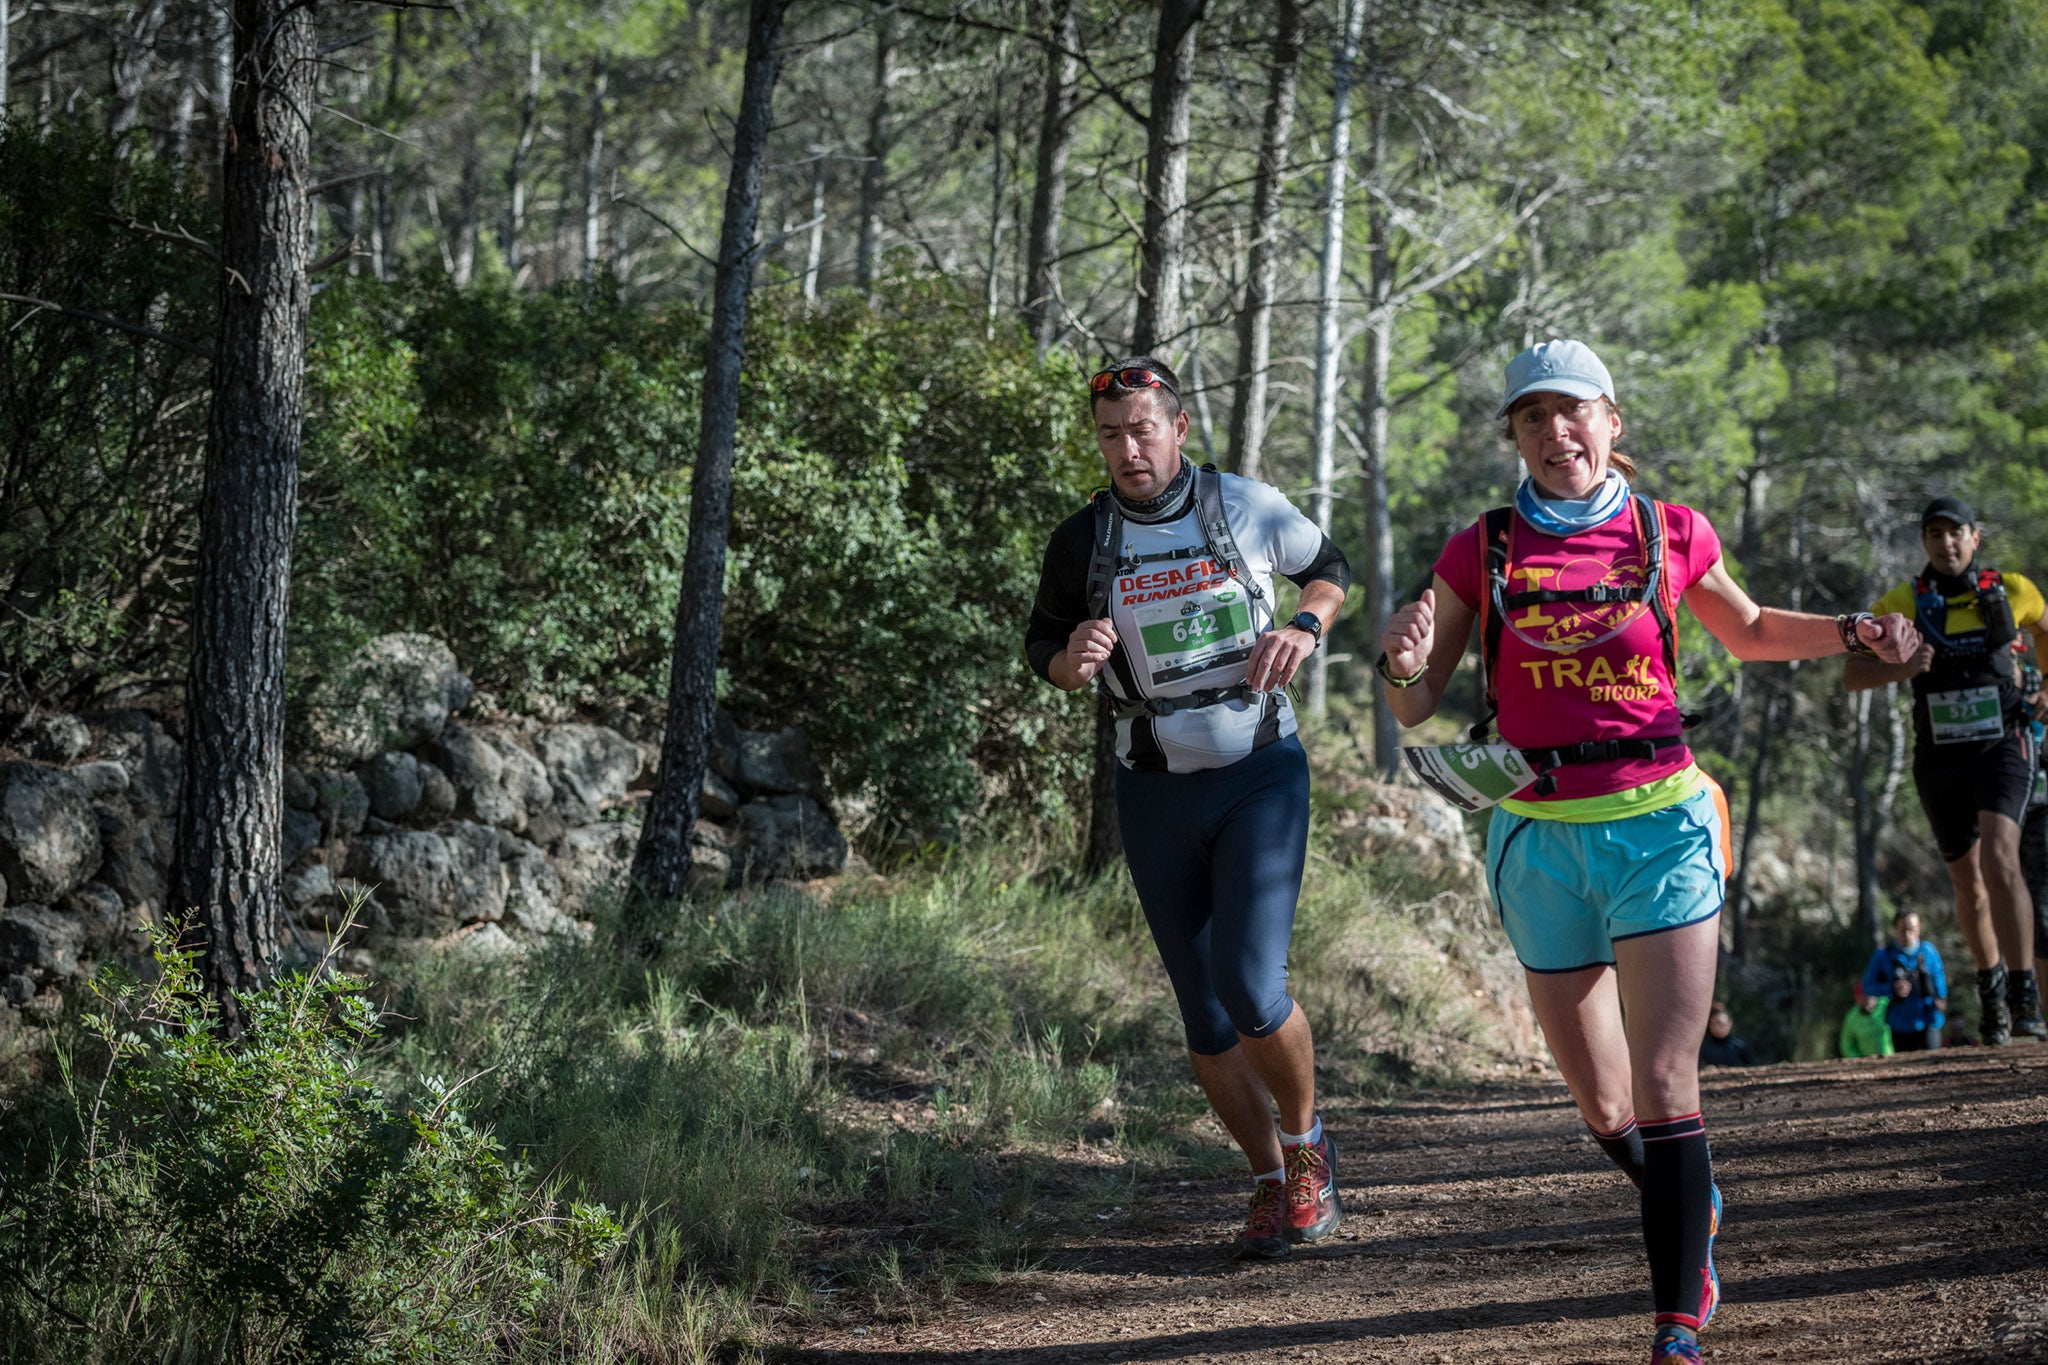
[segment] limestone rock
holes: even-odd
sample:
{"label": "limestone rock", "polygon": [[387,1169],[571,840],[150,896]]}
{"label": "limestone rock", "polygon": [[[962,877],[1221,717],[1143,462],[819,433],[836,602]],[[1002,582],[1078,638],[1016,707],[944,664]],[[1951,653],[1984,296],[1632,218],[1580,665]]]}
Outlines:
{"label": "limestone rock", "polygon": [[124,767],[129,777],[128,794],[138,812],[155,819],[174,821],[177,811],[184,770],[181,747],[157,719],[143,711],[130,710],[115,713],[102,721],[101,751]]}
{"label": "limestone rock", "polygon": [[446,726],[438,740],[421,746],[424,755],[446,772],[457,793],[457,812],[484,824],[518,831],[524,827],[527,808],[507,794],[502,782],[506,762],[500,748],[482,734],[452,721]]}
{"label": "limestone rock", "polygon": [[287,764],[283,772],[283,795],[285,804],[295,809],[310,811],[317,809],[318,792],[299,767]]}
{"label": "limestone rock", "polygon": [[807,733],[795,727],[786,727],[772,732],[739,730],[733,784],[747,795],[823,794],[822,778],[810,757]]}
{"label": "limestone rock", "polygon": [[422,786],[419,762],[411,753],[397,751],[380,754],[358,767],[357,774],[363,785],[371,813],[383,820],[396,822],[413,813],[421,804]]}
{"label": "limestone rock", "polygon": [[73,776],[86,790],[93,799],[125,793],[129,785],[129,777],[125,767],[115,761],[103,760],[77,766],[71,770]]}
{"label": "limestone rock", "polygon": [[112,798],[95,802],[92,809],[100,835],[102,854],[96,878],[115,889],[126,905],[158,920],[164,917],[174,834],[167,821],[149,819],[122,798]]}
{"label": "limestone rock", "polygon": [[570,912],[580,911],[600,897],[616,894],[623,887],[640,833],[638,821],[605,821],[568,830],[556,847],[556,868],[563,890],[563,904]]}
{"label": "limestone rock", "polygon": [[535,734],[535,749],[552,783],[554,811],[570,826],[590,824],[609,806],[623,798],[641,768],[640,748],[617,732],[601,726],[571,723],[545,727]]}
{"label": "limestone rock", "polygon": [[554,865],[540,848],[524,840],[507,836],[509,843],[501,841],[508,887],[503,924],[517,936],[532,938],[554,933],[577,933],[579,925],[561,910],[564,894],[563,882]]}
{"label": "limestone rock", "polygon": [[38,716],[24,727],[20,737],[22,750],[31,758],[49,764],[67,766],[76,762],[91,746],[91,731],[82,720],[69,714],[54,712]]}
{"label": "limestone rock", "polygon": [[821,806],[807,795],[787,794],[766,797],[741,806],[738,822],[745,841],[743,870],[748,878],[806,878],[835,873],[844,868],[849,854],[848,844]]}
{"label": "limestone rock", "polygon": [[531,817],[549,808],[553,800],[553,790],[545,764],[511,735],[502,731],[488,735],[488,739],[498,752],[502,762],[499,782],[505,793]]}
{"label": "limestone rock", "polygon": [[80,926],[82,950],[90,957],[97,958],[119,944],[127,920],[123,899],[113,888],[99,881],[89,881],[67,896],[60,909]]}
{"label": "limestone rock", "polygon": [[96,870],[102,857],[99,832],[86,787],[68,772],[18,760],[0,766],[0,873],[16,897],[26,902],[49,903],[78,887]]}
{"label": "limestone rock", "polygon": [[475,688],[445,643],[423,634],[392,634],[374,638],[314,689],[306,710],[307,730],[315,748],[342,764],[360,763],[388,749],[405,749],[439,737],[450,717],[469,703]]}
{"label": "limestone rock", "polygon": [[737,791],[714,771],[707,767],[699,803],[700,814],[711,819],[721,820],[731,818],[738,810],[741,799]]}
{"label": "limestone rock", "polygon": [[317,791],[316,812],[321,823],[324,839],[345,840],[362,831],[370,809],[368,795],[361,780],[352,772],[335,769],[318,769],[307,774]]}
{"label": "limestone rock", "polygon": [[68,982],[80,978],[86,943],[85,927],[78,917],[41,905],[23,903],[0,911],[0,975],[23,975],[38,983]]}
{"label": "limestone rock", "polygon": [[281,865],[288,868],[321,843],[322,824],[317,814],[298,810],[288,806],[283,809],[281,821],[280,855]]}
{"label": "limestone rock", "polygon": [[435,947],[460,958],[484,960],[515,958],[523,955],[525,949],[495,923],[481,923],[467,926],[437,942]]}
{"label": "limestone rock", "polygon": [[346,901],[329,868],[324,863],[314,862],[286,874],[283,880],[283,894],[287,905],[299,922],[312,928],[321,928],[338,923],[346,907]]}
{"label": "limestone rock", "polygon": [[457,807],[459,798],[456,788],[443,770],[428,760],[418,760],[418,772],[421,784],[421,798],[416,812],[420,818],[437,821],[453,814]]}
{"label": "limestone rock", "polygon": [[501,919],[506,901],[506,878],[499,859],[495,833],[471,822],[452,821],[432,831],[412,830],[363,837],[350,847],[347,874],[366,884],[391,922],[391,932],[402,937],[436,938],[466,923]]}

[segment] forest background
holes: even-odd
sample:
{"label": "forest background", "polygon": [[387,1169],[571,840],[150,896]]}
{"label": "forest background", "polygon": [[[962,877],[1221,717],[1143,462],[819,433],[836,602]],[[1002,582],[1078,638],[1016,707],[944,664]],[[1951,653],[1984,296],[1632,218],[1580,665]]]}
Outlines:
{"label": "forest background", "polygon": [[[1337,744],[1384,770],[1396,741],[1370,666],[1380,618],[1418,590],[1443,539],[1510,493],[1517,467],[1492,418],[1504,358],[1550,335],[1588,340],[1613,368],[1645,489],[1708,514],[1737,576],[1760,602],[1855,611],[1921,565],[1916,512],[1931,495],[1957,492],[1983,511],[1991,563],[2048,575],[2048,3],[1878,0],[1545,0],[1139,5],[1070,0],[936,0],[924,5],[791,4],[784,14],[739,401],[718,697],[743,724],[804,724],[878,865],[970,849],[985,868],[1077,862],[1097,750],[1088,706],[1030,678],[1019,645],[1046,532],[1102,481],[1080,398],[1086,373],[1145,339],[1187,380],[1192,455],[1275,483],[1328,523],[1361,577],[1309,699]],[[744,5],[663,0],[479,0],[442,6],[316,5],[311,316],[286,678],[296,697],[374,634],[433,633],[508,708],[660,715],[684,563],[720,234],[751,17]],[[190,0],[0,0],[0,710],[12,719],[180,697],[191,647],[233,49],[227,6]],[[1706,718],[1696,747],[1735,801],[1740,865],[1726,933],[1731,959],[1793,971],[1866,953],[1889,906],[1936,869],[1903,777],[1909,734],[1898,689],[1845,696],[1834,664],[1737,667],[1687,619],[1684,700]],[[1759,921],[1745,892],[1753,853],[1768,829],[1841,855],[1826,913]],[[759,1268],[705,1291],[756,1301],[772,1274]],[[1055,1080],[1093,1064],[1067,1037],[1047,1055]]]}

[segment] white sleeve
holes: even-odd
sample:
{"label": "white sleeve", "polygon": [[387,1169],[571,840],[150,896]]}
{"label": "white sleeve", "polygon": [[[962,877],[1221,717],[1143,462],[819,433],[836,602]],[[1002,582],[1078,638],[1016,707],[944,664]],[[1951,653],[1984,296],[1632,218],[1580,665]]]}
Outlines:
{"label": "white sleeve", "polygon": [[1277,573],[1292,575],[1303,571],[1319,560],[1325,534],[1280,491],[1265,483],[1225,474],[1224,493],[1227,511],[1232,519],[1232,534],[1247,557],[1258,556],[1266,559]]}

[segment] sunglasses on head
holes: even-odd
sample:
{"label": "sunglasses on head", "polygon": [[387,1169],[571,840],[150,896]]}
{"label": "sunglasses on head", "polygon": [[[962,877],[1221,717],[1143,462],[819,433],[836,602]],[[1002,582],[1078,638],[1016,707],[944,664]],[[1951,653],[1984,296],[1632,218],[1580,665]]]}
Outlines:
{"label": "sunglasses on head", "polygon": [[1131,389],[1156,387],[1164,389],[1178,398],[1177,388],[1164,377],[1153,370],[1141,367],[1125,367],[1098,372],[1090,380],[1090,394],[1101,394],[1113,385]]}

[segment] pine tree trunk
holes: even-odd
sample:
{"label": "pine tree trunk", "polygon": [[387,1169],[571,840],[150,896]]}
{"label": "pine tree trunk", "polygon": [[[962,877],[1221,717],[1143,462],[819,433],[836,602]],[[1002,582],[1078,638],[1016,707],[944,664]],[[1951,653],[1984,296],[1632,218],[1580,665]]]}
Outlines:
{"label": "pine tree trunk", "polygon": [[123,145],[127,134],[139,121],[143,90],[154,59],[157,40],[165,17],[165,0],[148,0],[135,8],[128,21],[113,26],[114,47],[111,65],[112,107],[109,124],[109,135],[119,153],[125,152]]}
{"label": "pine tree trunk", "polygon": [[232,993],[261,985],[274,957],[281,897],[279,855],[285,701],[285,635],[303,400],[304,351],[309,301],[309,119],[314,94],[315,46],[311,9],[290,0],[235,0],[231,148],[224,164],[220,300],[186,703],[187,732],[172,905],[187,917],[186,938],[203,941],[202,973],[230,1031],[243,1023]]}
{"label": "pine tree trunk", "polygon": [[890,104],[897,75],[895,64],[895,32],[893,19],[886,14],[876,25],[875,86],[870,115],[861,188],[860,227],[856,259],[856,288],[871,296],[880,257],[883,228],[882,206],[887,187],[887,162],[893,135]]}
{"label": "pine tree trunk", "polygon": [[1060,286],[1058,258],[1078,70],[1079,31],[1074,0],[1058,0],[1049,26],[1044,79],[1045,87],[1040,123],[1026,273],[1027,313],[1040,356],[1045,355],[1061,331]]}
{"label": "pine tree trunk", "polygon": [[750,285],[758,248],[755,239],[774,89],[782,58],[778,43],[787,0],[752,0],[744,78],[715,276],[714,307],[702,401],[699,444],[693,477],[688,545],[677,609],[666,728],[656,786],[648,803],[632,868],[634,889],[625,945],[628,951],[648,955],[658,948],[657,906],[671,903],[683,893],[690,864],[689,833],[695,822],[711,744],[732,489],[732,467]]}
{"label": "pine tree trunk", "polygon": [[[1150,354],[1177,330],[1179,282],[1183,263],[1190,105],[1196,35],[1204,0],[1164,0],[1157,34],[1149,122],[1143,253],[1139,296],[1131,346],[1134,354]],[[1098,706],[1088,843],[1084,855],[1084,873],[1093,878],[1122,860],[1122,840],[1114,798],[1115,722],[1106,709]]]}
{"label": "pine tree trunk", "polygon": [[814,159],[809,236],[803,280],[803,295],[807,304],[816,303],[823,260],[829,161],[826,149],[821,145],[811,148]]}
{"label": "pine tree trunk", "polygon": [[587,101],[587,134],[583,172],[583,197],[582,272],[586,283],[596,278],[601,257],[601,218],[600,189],[605,126],[604,103],[608,82],[608,70],[601,59],[594,63]]}
{"label": "pine tree trunk", "polygon": [[1179,330],[1179,300],[1184,261],[1191,103],[1197,33],[1206,0],[1163,0],[1157,33],[1148,123],[1143,255],[1132,347],[1134,354],[1149,354],[1173,341]]}
{"label": "pine tree trunk", "polygon": [[1260,476],[1267,417],[1272,313],[1278,287],[1281,188],[1284,180],[1304,44],[1299,0],[1277,0],[1277,21],[1252,212],[1252,236],[1247,260],[1245,301],[1238,318],[1238,352],[1228,437],[1228,458],[1233,469],[1248,479]]}
{"label": "pine tree trunk", "polygon": [[[1377,199],[1368,199],[1370,283],[1373,311],[1367,330],[1370,352],[1363,399],[1367,528],[1367,639],[1377,641],[1396,605],[1389,470],[1391,411],[1390,378],[1398,322],[1392,302],[1393,270],[1390,247],[1392,221]],[[1375,677],[1374,761],[1389,780],[1399,775],[1400,725],[1385,697],[1384,683]],[[1374,99],[1369,125],[1371,174],[1378,175],[1386,160],[1388,108],[1384,99]]]}
{"label": "pine tree trunk", "polygon": [[[1311,516],[1327,535],[1331,522],[1334,452],[1340,380],[1339,305],[1345,225],[1353,68],[1363,24],[1365,0],[1347,0],[1344,27],[1334,61],[1332,123],[1325,200],[1324,236],[1318,298],[1318,336],[1313,415],[1314,484]],[[1308,662],[1308,701],[1311,714],[1321,714],[1326,704],[1328,651],[1319,648]]]}
{"label": "pine tree trunk", "polygon": [[527,210],[527,162],[536,134],[538,105],[541,87],[541,54],[536,38],[529,43],[527,78],[520,105],[519,132],[514,144],[507,172],[508,207],[503,247],[507,265],[517,284],[526,260],[523,255]]}

